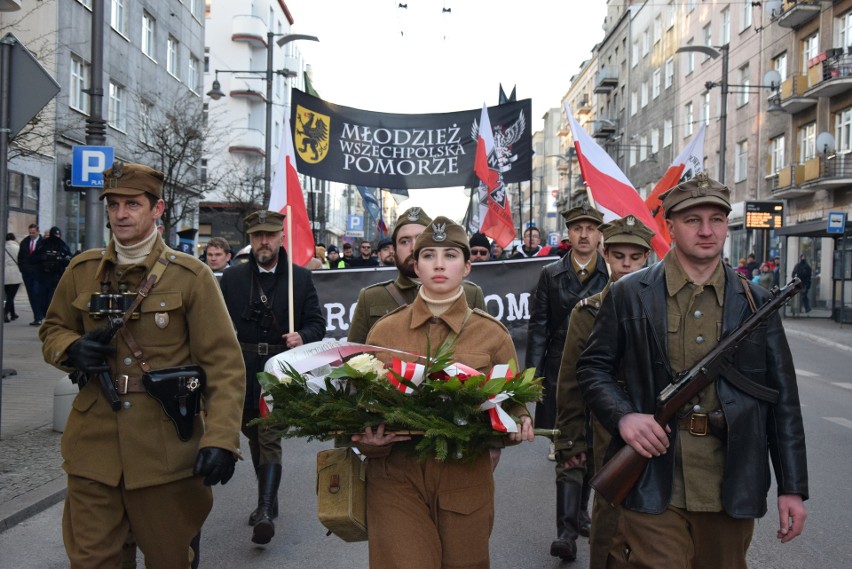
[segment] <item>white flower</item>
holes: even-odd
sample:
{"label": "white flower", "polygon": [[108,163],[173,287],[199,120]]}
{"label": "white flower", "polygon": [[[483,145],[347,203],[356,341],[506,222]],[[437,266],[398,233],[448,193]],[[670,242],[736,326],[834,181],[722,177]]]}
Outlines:
{"label": "white flower", "polygon": [[360,354],[345,362],[351,367],[361,374],[366,375],[372,372],[380,376],[386,373],[386,370],[383,364],[373,356],[369,354]]}
{"label": "white flower", "polygon": [[278,378],[279,383],[283,385],[288,385],[293,381],[293,377],[286,373],[282,373]]}

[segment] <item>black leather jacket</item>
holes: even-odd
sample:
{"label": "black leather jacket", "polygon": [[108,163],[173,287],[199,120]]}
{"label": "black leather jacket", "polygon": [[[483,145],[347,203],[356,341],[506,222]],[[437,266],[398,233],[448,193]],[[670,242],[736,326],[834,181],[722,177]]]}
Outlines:
{"label": "black leather jacket", "polygon": [[[736,368],[754,382],[779,391],[779,402],[774,406],[744,394],[721,376],[714,383],[728,424],[728,437],[722,489],[722,504],[728,514],[736,518],[759,518],[766,513],[770,478],[767,450],[772,460],[779,494],[798,494],[807,500],[808,486],[804,433],[794,366],[780,318],[778,313],[738,348],[734,361]],[[667,320],[665,265],[661,262],[650,268],[632,274],[613,284],[598,315],[593,332],[577,366],[577,376],[585,400],[597,418],[614,436],[608,455],[624,444],[618,435],[618,421],[629,412],[654,413],[656,396],[673,378],[666,346]],[[624,503],[628,509],[650,513],[662,513],[671,499],[675,452],[671,452],[651,460],[639,481]],[[731,268],[725,267],[726,281],[721,336],[726,336],[739,326],[751,313],[741,280]],[[769,291],[747,282],[758,305],[770,300]],[[620,368],[627,382],[627,393],[613,380]],[[678,430],[676,421],[672,421],[670,440],[674,449]]]}
{"label": "black leather jacket", "polygon": [[585,282],[581,282],[571,263],[571,255],[567,254],[542,269],[536,290],[531,300],[525,360],[525,368],[536,367],[536,376],[544,376],[545,400],[536,406],[535,427],[552,428],[556,417],[556,387],[571,311],[581,299],[600,292],[609,280],[607,269],[602,255],[598,254],[596,265],[588,268],[593,272]]}

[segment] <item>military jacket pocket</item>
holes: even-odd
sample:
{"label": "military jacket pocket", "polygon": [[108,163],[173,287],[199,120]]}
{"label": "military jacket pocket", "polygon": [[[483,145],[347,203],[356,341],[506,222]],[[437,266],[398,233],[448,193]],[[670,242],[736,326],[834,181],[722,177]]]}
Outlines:
{"label": "military jacket pocket", "polygon": [[131,320],[128,325],[133,331],[143,348],[147,346],[163,346],[179,344],[185,340],[187,334],[182,294],[177,291],[151,292],[141,303],[138,321]]}
{"label": "military jacket pocket", "polygon": [[440,495],[438,499],[440,509],[444,511],[464,515],[469,515],[488,505],[492,498],[488,486],[483,485],[454,490]]}
{"label": "military jacket pocket", "polygon": [[97,389],[87,389],[83,388],[76,396],[72,404],[73,409],[83,413],[87,412],[94,404],[98,398],[99,395]]}

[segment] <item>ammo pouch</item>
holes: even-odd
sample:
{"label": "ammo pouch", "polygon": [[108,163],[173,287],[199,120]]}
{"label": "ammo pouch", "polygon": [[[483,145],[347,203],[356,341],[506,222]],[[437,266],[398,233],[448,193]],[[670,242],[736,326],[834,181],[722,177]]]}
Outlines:
{"label": "ammo pouch", "polygon": [[347,542],[367,541],[366,516],[366,464],[350,446],[321,451],[317,455],[317,501],[319,521],[332,533]]}
{"label": "ammo pouch", "polygon": [[159,402],[168,418],[173,422],[180,440],[186,442],[192,437],[194,420],[200,411],[200,405],[201,393],[206,385],[206,377],[202,367],[194,365],[188,365],[151,371],[143,374],[143,382],[149,395]]}

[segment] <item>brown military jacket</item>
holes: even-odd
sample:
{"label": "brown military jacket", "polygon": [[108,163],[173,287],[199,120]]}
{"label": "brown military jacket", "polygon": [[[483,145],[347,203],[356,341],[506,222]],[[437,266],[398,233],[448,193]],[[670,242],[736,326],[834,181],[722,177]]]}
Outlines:
{"label": "brown military jacket", "polygon": [[[393,281],[385,281],[361,289],[351,323],[347,339],[351,342],[365,343],[369,332],[380,318],[397,309],[400,305],[386,289],[387,285],[392,284],[406,304],[411,304],[417,295],[418,287],[417,283],[399,273],[397,279]],[[485,311],[484,295],[480,287],[470,281],[464,281],[463,285],[470,308],[476,308]]]}
{"label": "brown military jacket", "polygon": [[[116,255],[113,241],[104,249],[90,250],[74,258],[60,280],[40,333],[45,361],[66,372],[66,349],[84,333],[104,326],[106,322],[88,317],[88,304],[92,293],[101,292],[97,277],[103,265],[115,291],[117,282],[126,282],[133,291],[164,252],[170,262],[162,276],[142,303],[140,318],[128,321],[127,326],[153,370],[191,364],[200,365],[206,372],[207,383],[203,395],[203,416],[196,418],[192,439],[182,443],[158,402],[146,393],[131,393],[120,396],[124,407],[116,413],[110,409],[96,379],[92,378],[76,397],[62,440],[63,468],[70,474],[117,487],[123,476],[126,488],[134,489],[163,484],[191,476],[199,447],[219,447],[239,454],[239,438],[244,392],[244,367],[239,346],[216,280],[209,268],[191,256],[171,250],[158,238],[152,251],[141,264],[116,266]],[[141,370],[124,340],[118,335],[114,341],[116,352],[108,361],[113,374],[141,375]]]}
{"label": "brown military jacket", "polygon": [[610,280],[601,292],[579,301],[572,310],[558,376],[556,400],[557,412],[555,428],[561,431],[555,442],[555,447],[559,455],[559,460],[563,461],[573,456],[587,451],[588,447],[584,429],[585,406],[576,377],[576,364],[585,347],[594,325],[596,315],[611,285]]}

